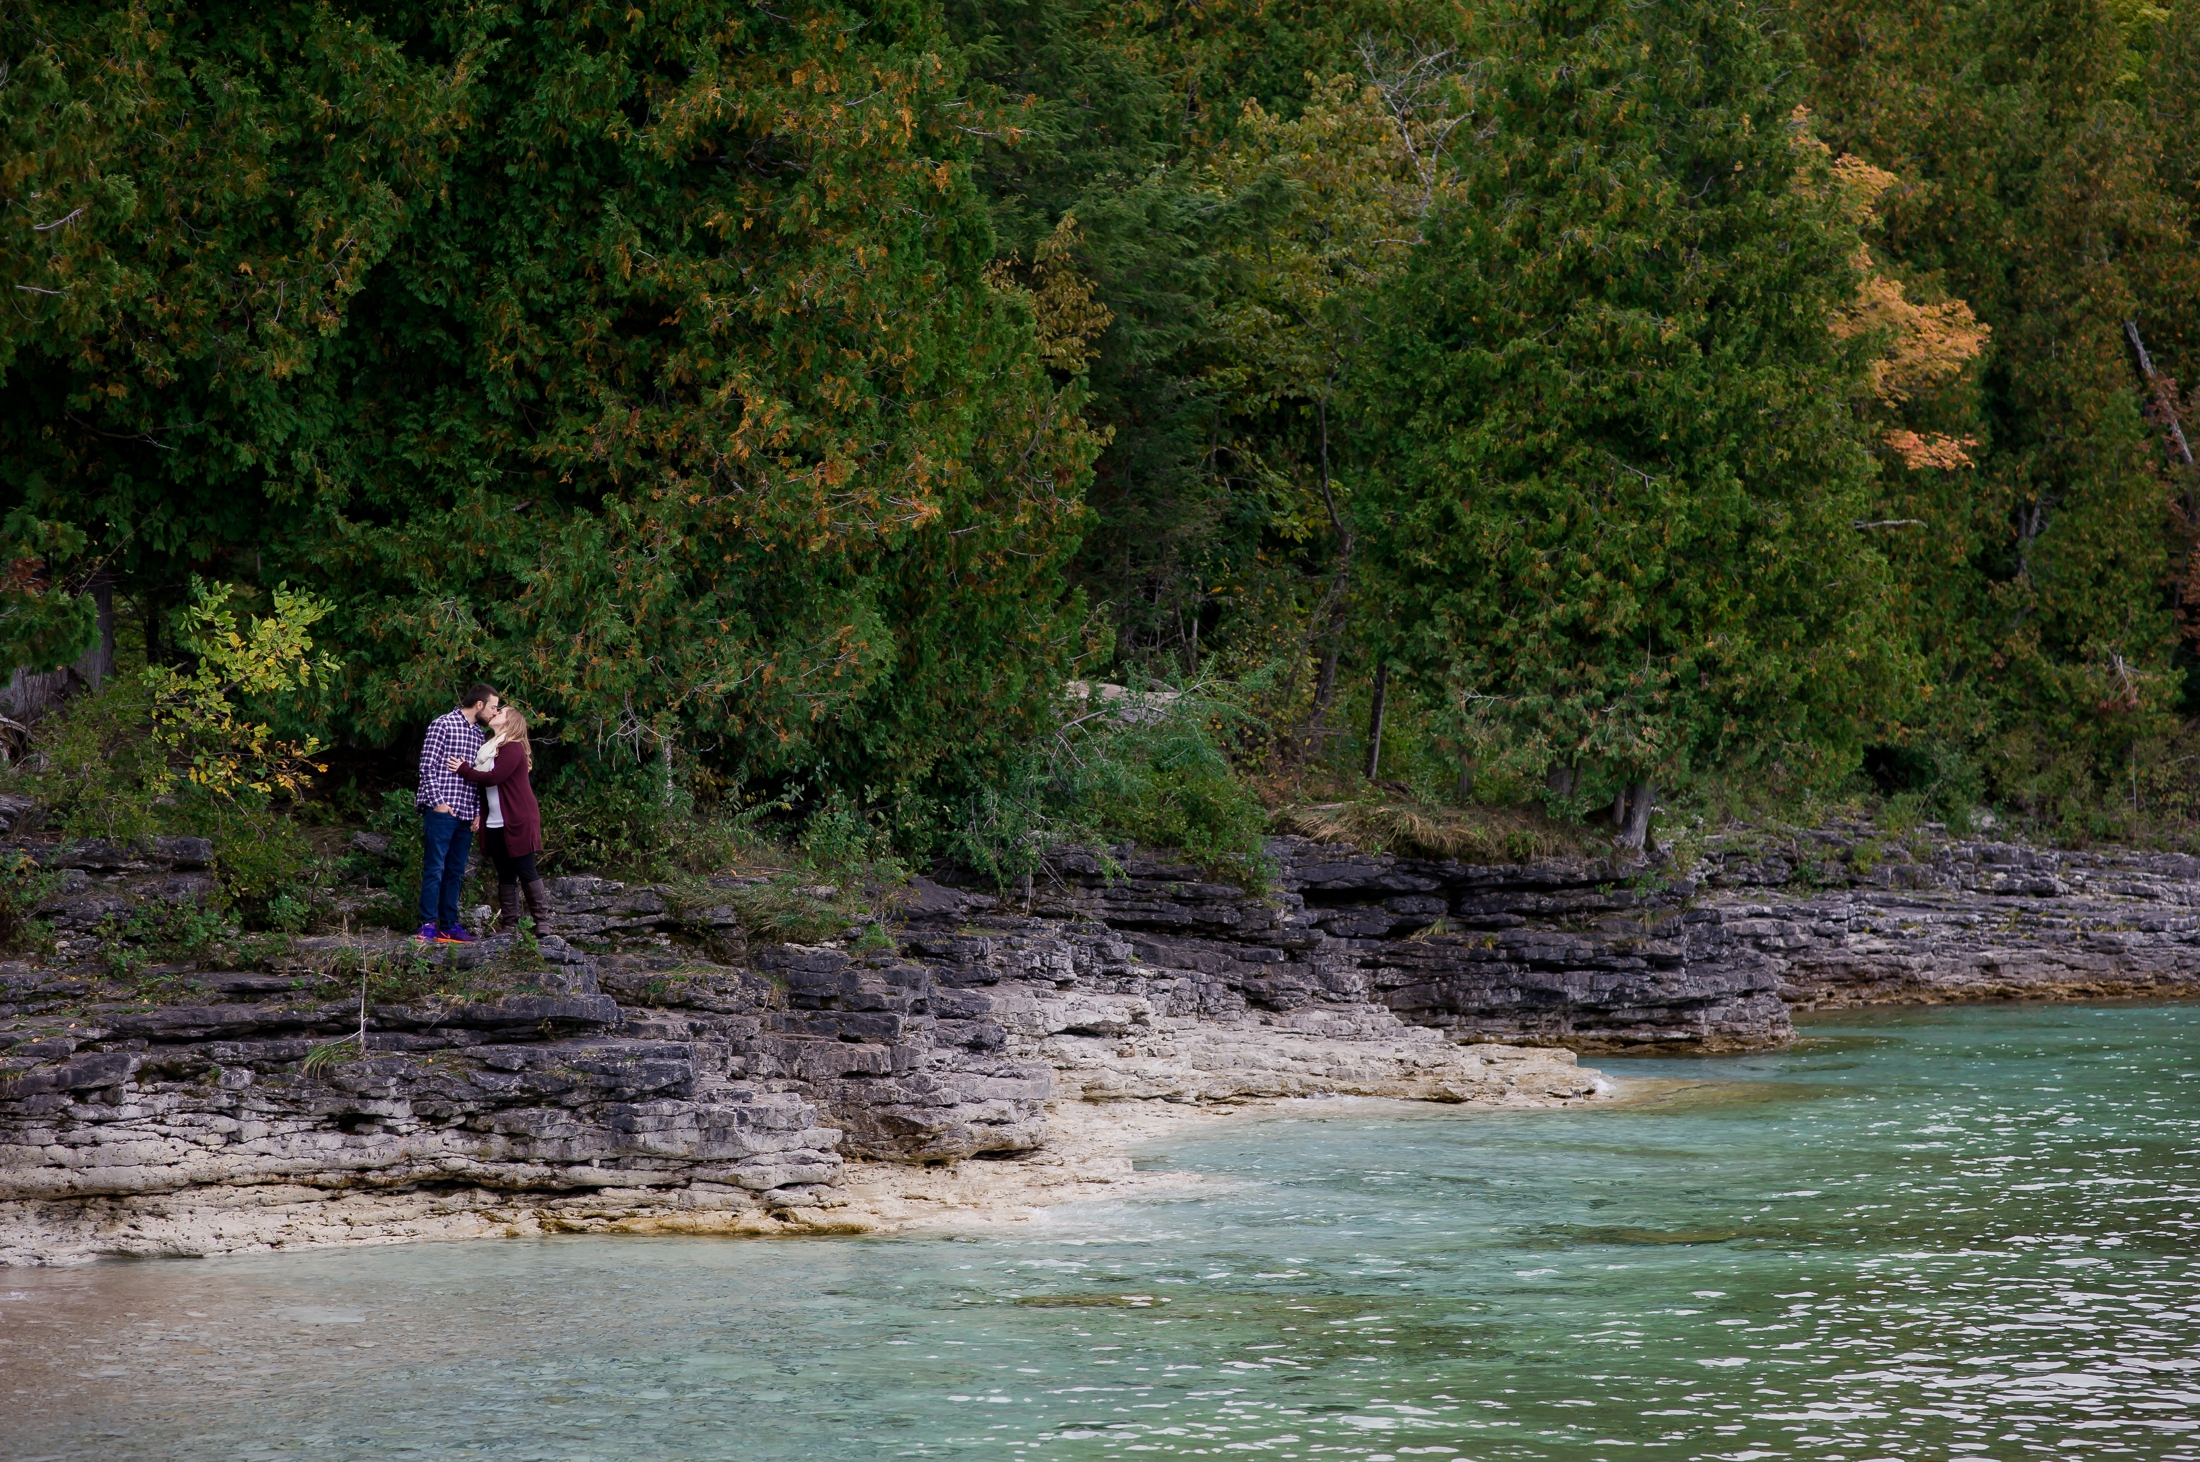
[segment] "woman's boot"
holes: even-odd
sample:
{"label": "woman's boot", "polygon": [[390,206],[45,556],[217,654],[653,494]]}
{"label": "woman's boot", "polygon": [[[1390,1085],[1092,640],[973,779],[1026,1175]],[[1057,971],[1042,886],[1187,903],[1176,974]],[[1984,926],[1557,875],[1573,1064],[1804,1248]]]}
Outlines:
{"label": "woman's boot", "polygon": [[498,894],[500,914],[499,927],[502,932],[511,933],[517,931],[523,912],[521,887],[517,882],[499,883]]}
{"label": "woman's boot", "polygon": [[524,892],[528,916],[532,919],[537,934],[546,932],[546,922],[552,913],[545,884],[542,880],[537,879],[524,884]]}

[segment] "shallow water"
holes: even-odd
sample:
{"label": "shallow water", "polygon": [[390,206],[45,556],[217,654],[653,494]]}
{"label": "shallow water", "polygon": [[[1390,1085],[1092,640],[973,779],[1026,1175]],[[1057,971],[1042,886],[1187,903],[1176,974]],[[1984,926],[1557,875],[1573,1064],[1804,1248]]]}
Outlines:
{"label": "shallow water", "polygon": [[1149,1161],[1215,1175],[1192,1196],[1067,1208],[1005,1239],[749,1241],[579,1238],[0,1271],[0,1457],[139,1458],[482,1456],[523,1459],[1239,1456],[1368,1459],[2013,1459],[2040,1455],[2200,1459],[2200,1291],[2191,1254],[2200,1219],[2200,1005],[1911,1010],[1812,1023],[1789,1053],[1711,1062],[1597,1062],[1612,1073],[1684,1080],[1631,1107],[1508,1116],[1336,1101],[1215,1128],[1155,1149]]}

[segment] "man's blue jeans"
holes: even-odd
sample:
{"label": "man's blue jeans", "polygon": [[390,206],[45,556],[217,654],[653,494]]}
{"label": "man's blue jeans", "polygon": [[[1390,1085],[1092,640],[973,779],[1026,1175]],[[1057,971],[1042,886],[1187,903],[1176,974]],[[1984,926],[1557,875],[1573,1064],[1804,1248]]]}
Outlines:
{"label": "man's blue jeans", "polygon": [[430,810],[424,812],[424,856],[419,907],[420,923],[433,923],[439,930],[450,930],[460,923],[459,905],[473,835],[469,819]]}

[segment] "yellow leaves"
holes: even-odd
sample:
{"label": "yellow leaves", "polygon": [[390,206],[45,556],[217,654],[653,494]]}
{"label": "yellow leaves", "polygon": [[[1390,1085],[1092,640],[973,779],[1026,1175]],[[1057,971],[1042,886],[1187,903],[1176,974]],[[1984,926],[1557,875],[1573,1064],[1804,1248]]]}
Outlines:
{"label": "yellow leaves", "polygon": [[1844,154],[1831,163],[1836,193],[1854,223],[1863,228],[1878,222],[1877,202],[1899,180],[1895,174],[1876,167],[1850,154]]}
{"label": "yellow leaves", "polygon": [[[312,737],[298,744],[273,741],[269,724],[241,722],[232,695],[262,696],[308,689],[316,672],[327,674],[337,669],[330,659],[312,660],[308,628],[331,610],[325,602],[281,584],[273,591],[274,614],[254,619],[248,633],[239,630],[227,603],[236,590],[231,586],[208,586],[193,580],[193,602],[182,617],[181,638],[200,658],[190,675],[166,666],[149,667],[143,674],[154,700],[154,740],[193,782],[227,797],[247,788],[265,791],[272,783],[290,790],[303,783],[308,760],[322,745]],[[153,778],[156,794],[173,785],[173,772]]]}
{"label": "yellow leaves", "polygon": [[982,274],[987,285],[999,292],[1021,295],[1032,308],[1040,357],[1046,366],[1072,373],[1081,371],[1097,351],[1096,341],[1114,319],[1112,312],[1094,297],[1092,283],[1077,272],[1071,259],[1079,242],[1078,225],[1074,213],[1065,213],[1051,234],[1036,246],[1034,263],[1025,272],[1029,285],[1017,280],[1018,256],[986,264]]}
{"label": "yellow leaves", "polygon": [[[1831,313],[1827,328],[1836,339],[1874,338],[1882,342],[1880,351],[1868,364],[1868,386],[1875,404],[1894,409],[1953,383],[1983,350],[1991,332],[1962,299],[1926,304],[1909,299],[1904,283],[1882,267],[1868,244],[1859,244],[1852,262],[1862,277],[1855,298]],[[1900,180],[1895,174],[1846,153],[1828,162],[1833,198],[1856,228],[1870,228],[1879,222],[1878,200]],[[1974,439],[1890,427],[1879,439],[1912,469],[1948,469],[1972,465],[1967,449],[1978,444]],[[1811,133],[1808,109],[1798,105],[1793,115],[1797,150],[1827,159],[1831,150]],[[1806,192],[1819,186],[1806,164],[1799,177]]]}
{"label": "yellow leaves", "polygon": [[[1832,195],[1852,224],[1860,228],[1873,227],[1878,221],[1877,200],[1900,179],[1896,175],[1847,153],[1833,159],[1830,147],[1814,135],[1809,107],[1799,104],[1791,111],[1792,142],[1797,151],[1830,167]],[[1797,172],[1798,189],[1811,196],[1824,196],[1824,191],[1807,161]]]}

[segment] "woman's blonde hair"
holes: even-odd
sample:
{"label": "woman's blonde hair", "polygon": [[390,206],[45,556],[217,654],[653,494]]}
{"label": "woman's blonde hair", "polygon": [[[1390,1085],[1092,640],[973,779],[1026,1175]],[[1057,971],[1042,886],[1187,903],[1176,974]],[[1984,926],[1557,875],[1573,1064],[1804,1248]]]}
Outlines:
{"label": "woman's blonde hair", "polygon": [[529,771],[532,766],[532,754],[527,722],[523,712],[517,706],[508,704],[500,708],[499,715],[505,723],[498,728],[491,740],[490,747],[511,743],[516,743],[521,747]]}

